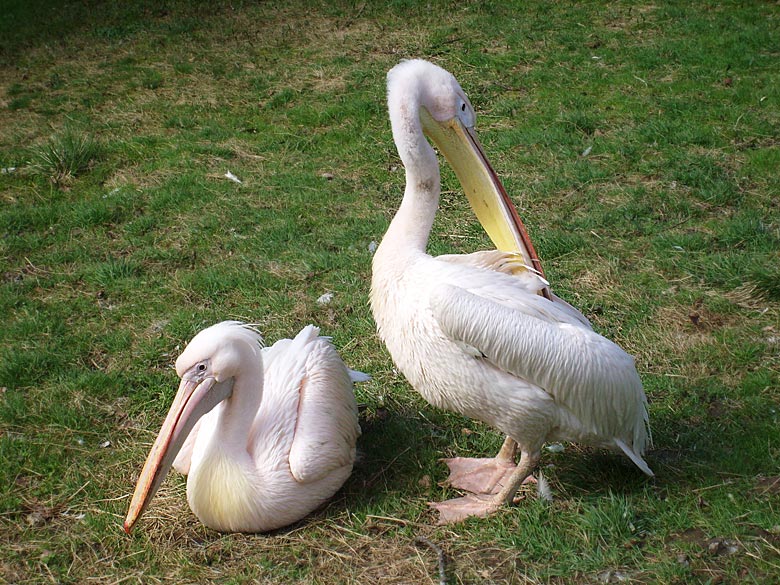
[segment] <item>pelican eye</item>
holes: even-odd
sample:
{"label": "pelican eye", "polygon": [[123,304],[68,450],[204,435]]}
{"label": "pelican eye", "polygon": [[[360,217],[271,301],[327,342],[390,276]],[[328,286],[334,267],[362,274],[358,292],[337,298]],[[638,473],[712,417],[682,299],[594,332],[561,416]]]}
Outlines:
{"label": "pelican eye", "polygon": [[207,366],[203,363],[200,364],[199,363],[196,369],[197,371],[202,373],[203,372],[207,369]]}
{"label": "pelican eye", "polygon": [[463,103],[461,105],[461,111],[465,112],[466,110],[466,105],[467,104]]}

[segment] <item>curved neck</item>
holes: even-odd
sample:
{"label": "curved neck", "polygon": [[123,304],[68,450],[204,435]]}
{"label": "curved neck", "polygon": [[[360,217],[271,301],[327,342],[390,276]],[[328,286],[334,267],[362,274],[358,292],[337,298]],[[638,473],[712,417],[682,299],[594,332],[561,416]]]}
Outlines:
{"label": "curved neck", "polygon": [[419,113],[421,107],[420,82],[414,79],[404,81],[398,80],[388,88],[388,106],[394,140],[400,157],[405,168],[406,186],[403,200],[385,236],[385,240],[403,242],[404,247],[410,247],[420,250],[425,250],[438,205],[440,190],[440,176],[438,160],[435,152],[424,135]]}
{"label": "curved neck", "polygon": [[263,393],[263,371],[259,348],[256,354],[248,354],[242,361],[242,369],[241,374],[235,377],[232,395],[217,406],[216,428],[212,440],[218,442],[220,450],[238,454],[246,454],[250,436],[251,428],[262,401]]}
{"label": "curved neck", "polygon": [[204,423],[197,435],[187,482],[187,500],[192,510],[205,525],[220,531],[255,531],[264,529],[267,515],[265,484],[261,479],[263,470],[259,469],[250,451],[251,432],[254,419],[262,400],[262,368],[258,356],[256,363],[246,364],[242,372],[234,378],[233,394],[202,419]]}

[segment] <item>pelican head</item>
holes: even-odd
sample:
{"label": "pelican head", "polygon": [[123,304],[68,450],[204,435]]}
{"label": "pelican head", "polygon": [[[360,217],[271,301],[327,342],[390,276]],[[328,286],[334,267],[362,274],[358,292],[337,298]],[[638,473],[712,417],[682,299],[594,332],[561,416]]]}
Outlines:
{"label": "pelican head", "polygon": [[418,114],[422,131],[439,149],[454,170],[478,219],[498,250],[520,253],[527,265],[542,275],[542,268],[530,239],[507,193],[487,158],[475,132],[476,116],[473,106],[453,75],[442,68],[424,60],[407,60],[397,65],[388,72],[388,105],[394,137],[401,157],[407,169],[415,167],[414,157],[425,151],[417,142],[413,129]]}
{"label": "pelican head", "polygon": [[150,451],[138,480],[124,525],[125,531],[129,533],[162,483],[187,437],[199,419],[216,407],[219,403],[232,397],[235,378],[247,362],[256,364],[259,369],[255,374],[262,383],[262,366],[259,358],[262,342],[261,336],[253,329],[238,322],[226,321],[203,330],[194,337],[176,361],[176,371],[181,380],[177,393],[159,434]]}

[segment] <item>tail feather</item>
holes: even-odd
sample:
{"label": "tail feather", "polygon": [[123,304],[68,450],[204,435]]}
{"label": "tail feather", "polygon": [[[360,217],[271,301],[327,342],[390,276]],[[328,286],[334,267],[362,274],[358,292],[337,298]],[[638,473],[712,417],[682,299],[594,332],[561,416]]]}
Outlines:
{"label": "tail feather", "polygon": [[618,439],[614,439],[615,443],[623,452],[627,456],[628,456],[635,465],[648,476],[654,477],[654,474],[642,457],[622,441]]}
{"label": "tail feather", "polygon": [[350,369],[348,371],[350,379],[353,383],[364,382],[371,380],[371,376],[362,372]]}

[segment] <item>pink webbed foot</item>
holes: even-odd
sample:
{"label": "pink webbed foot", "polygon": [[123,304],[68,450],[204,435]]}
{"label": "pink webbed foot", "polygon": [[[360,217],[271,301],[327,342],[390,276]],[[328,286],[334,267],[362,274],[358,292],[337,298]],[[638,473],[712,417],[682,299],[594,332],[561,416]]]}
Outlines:
{"label": "pink webbed foot", "polygon": [[[529,481],[537,481],[530,475],[539,458],[538,453],[522,451],[519,464],[515,466],[511,457],[506,456],[503,447],[499,456],[493,459],[480,459],[472,460],[459,458],[446,460],[451,470],[450,483],[462,489],[477,488],[484,493],[472,493],[462,497],[439,503],[428,503],[432,508],[439,511],[439,525],[458,522],[472,516],[483,517],[494,512],[504,505],[513,504],[519,486]],[[514,443],[510,438],[504,443],[513,447]]]}
{"label": "pink webbed foot", "polygon": [[429,506],[439,512],[438,525],[443,525],[455,523],[462,521],[470,517],[485,517],[493,513],[498,510],[501,502],[497,502],[495,496],[480,494],[470,494],[463,497],[447,500],[443,502],[429,502]]}
{"label": "pink webbed foot", "polygon": [[[517,467],[512,461],[499,458],[452,458],[444,460],[450,470],[450,475],[444,484],[476,494],[497,494],[508,481]],[[536,481],[530,475],[525,481],[526,483]]]}

